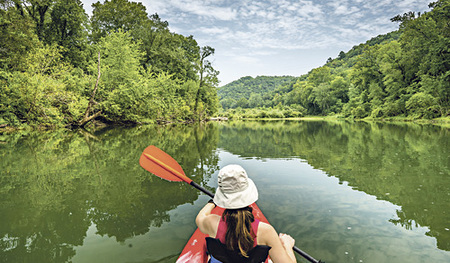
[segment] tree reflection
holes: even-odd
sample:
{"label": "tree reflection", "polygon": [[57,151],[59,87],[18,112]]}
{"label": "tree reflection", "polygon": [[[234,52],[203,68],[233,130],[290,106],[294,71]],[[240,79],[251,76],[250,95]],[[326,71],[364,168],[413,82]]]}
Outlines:
{"label": "tree reflection", "polygon": [[158,146],[178,160],[188,176],[201,185],[208,180],[217,168],[218,157],[215,152],[218,142],[218,127],[214,124],[204,124],[195,126],[152,126],[127,129],[104,129],[91,134],[84,132],[37,132],[3,135],[2,140],[6,142],[0,146],[2,168],[0,172],[0,213],[2,217],[0,224],[0,262],[66,262],[75,255],[74,247],[82,245],[88,229],[92,222],[96,224],[98,234],[113,237],[121,243],[128,238],[146,233],[152,227],[158,227],[170,220],[169,211],[182,204],[194,202],[200,193],[181,183],[170,183],[150,174],[139,166],[138,161],[144,148],[152,144]]}
{"label": "tree reflection", "polygon": [[447,229],[450,221],[449,201],[450,186],[448,180],[450,175],[449,148],[449,130],[443,127],[405,123],[397,124],[389,123],[334,121],[275,121],[271,122],[231,122],[221,128],[219,147],[243,157],[274,158],[286,158],[299,157],[305,160],[315,168],[324,171],[330,176],[338,177],[341,183],[346,182],[355,189],[359,190],[402,207],[401,211],[397,211],[397,218],[390,221],[411,230],[418,225],[430,228],[428,235],[436,238],[438,248],[450,251],[450,233]]}

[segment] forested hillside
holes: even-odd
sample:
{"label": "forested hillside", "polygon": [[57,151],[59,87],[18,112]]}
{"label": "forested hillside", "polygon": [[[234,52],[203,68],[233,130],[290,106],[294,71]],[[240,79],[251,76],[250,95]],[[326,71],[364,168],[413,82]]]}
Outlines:
{"label": "forested hillside", "polygon": [[[272,101],[263,105],[273,107],[281,111],[286,111],[293,109],[300,111],[303,115],[336,115],[359,118],[371,117],[379,118],[400,116],[410,118],[427,118],[444,117],[450,115],[450,0],[442,0],[429,4],[432,11],[422,14],[408,13],[392,18],[392,22],[399,23],[399,30],[370,40],[364,44],[356,46],[346,53],[342,51],[335,60],[330,58],[324,66],[312,70],[307,74],[296,79],[294,83],[274,90],[270,95],[265,94],[265,99]],[[263,114],[255,114],[255,109],[240,111],[242,115],[259,116],[266,116]],[[228,97],[223,97],[221,101],[224,107],[228,105]],[[241,108],[253,108],[254,104],[247,104]],[[259,110],[267,111],[267,108],[259,108]],[[231,114],[237,114],[234,109]]]}
{"label": "forested hillside", "polygon": [[94,4],[92,17],[88,17],[80,0],[62,0],[42,1],[20,0],[1,0],[0,8],[0,126],[38,126],[42,127],[83,126],[96,117],[105,122],[122,123],[157,122],[203,119],[217,111],[218,107],[217,89],[218,73],[208,60],[214,53],[214,49],[208,46],[200,47],[192,36],[185,36],[169,31],[168,22],[161,20],[157,14],[149,15],[143,4],[124,0],[108,0]]}

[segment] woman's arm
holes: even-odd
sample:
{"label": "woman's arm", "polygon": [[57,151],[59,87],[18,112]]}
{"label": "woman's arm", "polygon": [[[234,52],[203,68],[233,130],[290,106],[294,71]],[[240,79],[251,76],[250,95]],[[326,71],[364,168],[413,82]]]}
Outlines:
{"label": "woman's arm", "polygon": [[293,248],[295,241],[292,237],[288,236],[290,235],[282,234],[278,235],[274,228],[270,224],[260,223],[258,231],[258,244],[269,245],[271,248],[269,252],[270,257],[274,263],[286,263],[284,262],[297,263],[292,247]]}
{"label": "woman's arm", "polygon": [[293,248],[295,244],[295,240],[289,235],[281,233],[280,232],[279,237],[281,242],[286,251],[293,262],[296,262],[295,254],[294,253]]}
{"label": "woman's arm", "polygon": [[220,216],[213,214],[211,214],[212,210],[216,207],[214,203],[207,203],[200,211],[197,216],[196,219],[196,223],[198,227],[202,233],[207,234],[212,237],[215,237],[217,230],[218,225],[220,218]]}

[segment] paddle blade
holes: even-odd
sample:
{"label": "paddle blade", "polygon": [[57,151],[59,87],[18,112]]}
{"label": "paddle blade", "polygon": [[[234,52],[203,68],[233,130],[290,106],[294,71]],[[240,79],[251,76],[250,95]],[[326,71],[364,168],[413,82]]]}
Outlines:
{"label": "paddle blade", "polygon": [[154,174],[159,177],[169,181],[182,181],[190,183],[192,180],[186,176],[182,168],[175,159],[160,149],[155,146],[151,145],[145,149],[140,158],[139,162],[142,167],[146,170]]}

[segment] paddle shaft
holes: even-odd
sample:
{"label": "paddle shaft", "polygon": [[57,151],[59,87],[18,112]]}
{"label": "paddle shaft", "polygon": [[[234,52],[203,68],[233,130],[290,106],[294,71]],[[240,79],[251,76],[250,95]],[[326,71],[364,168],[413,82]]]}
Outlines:
{"label": "paddle shaft", "polygon": [[199,185],[193,181],[192,180],[189,184],[194,187],[203,192],[212,198],[214,198],[214,194],[206,189]]}
{"label": "paddle shaft", "polygon": [[[322,261],[318,261],[309,255],[305,252],[298,248],[299,247],[294,246],[293,249],[295,252],[299,254],[303,257],[309,261],[313,263],[319,263]],[[194,187],[203,192],[212,198],[214,197],[214,194],[209,191],[196,183],[193,181],[192,180],[189,184]]]}
{"label": "paddle shaft", "polygon": [[299,254],[310,262],[315,263],[325,263],[319,260],[320,261],[318,261],[309,255],[305,252],[299,249],[298,247],[294,246],[293,249],[295,252]]}

